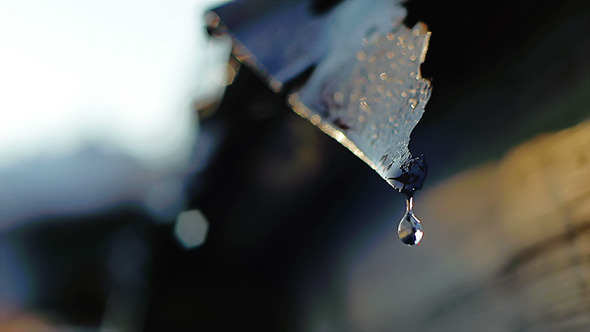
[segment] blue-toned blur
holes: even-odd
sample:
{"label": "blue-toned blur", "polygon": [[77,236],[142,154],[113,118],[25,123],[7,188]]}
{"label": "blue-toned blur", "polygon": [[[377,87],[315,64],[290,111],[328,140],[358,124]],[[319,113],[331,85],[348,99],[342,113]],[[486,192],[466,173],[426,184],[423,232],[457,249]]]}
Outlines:
{"label": "blue-toned blur", "polygon": [[[98,2],[22,0],[0,4],[0,331],[195,331],[286,331],[360,331],[585,330],[590,328],[590,48],[590,3],[579,1],[448,2],[432,0],[387,1],[381,0],[229,1],[205,0],[155,1],[106,0]],[[420,75],[433,83],[430,101],[411,135],[409,150],[425,156],[429,176],[413,198],[413,209],[425,233],[419,246],[408,247],[398,240],[398,225],[406,210],[406,199],[358,157],[315,125],[327,119],[307,121],[289,108],[289,96],[307,86],[307,92],[342,101],[344,94],[326,94],[336,83],[325,69],[348,57],[369,62],[372,55],[345,49],[372,43],[369,36],[389,21],[412,28],[422,21],[432,34]],[[332,118],[344,132],[355,127]],[[378,84],[393,76],[374,73]],[[389,52],[386,61],[399,61],[400,54]],[[373,10],[387,4],[393,10]]]}

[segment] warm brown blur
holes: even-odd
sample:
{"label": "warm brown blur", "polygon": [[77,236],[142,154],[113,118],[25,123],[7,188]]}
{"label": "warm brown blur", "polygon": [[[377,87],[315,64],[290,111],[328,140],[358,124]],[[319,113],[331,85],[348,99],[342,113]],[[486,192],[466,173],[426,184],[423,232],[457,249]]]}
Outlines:
{"label": "warm brown blur", "polygon": [[[534,329],[571,330],[590,324],[590,179],[590,120],[556,133],[541,135],[514,148],[501,160],[465,171],[428,189],[419,197],[417,211],[425,222],[426,236],[420,247],[418,270],[410,274],[400,273],[399,267],[371,287],[375,292],[353,291],[351,315],[358,326],[371,325],[365,319],[376,321],[402,321],[404,314],[419,318],[410,323],[418,329],[456,330],[479,326],[492,330],[509,330],[519,325]],[[375,251],[367,256],[383,258],[362,265],[352,280],[351,289],[366,290],[367,277],[361,277],[368,271],[385,270],[388,254],[376,252],[386,247],[378,245]],[[391,295],[386,290],[390,284],[413,285],[405,289],[400,287]],[[379,305],[380,308],[363,308],[362,315],[357,305]],[[401,305],[398,301],[405,298],[413,298],[412,302]],[[388,304],[383,309],[383,300]]]}

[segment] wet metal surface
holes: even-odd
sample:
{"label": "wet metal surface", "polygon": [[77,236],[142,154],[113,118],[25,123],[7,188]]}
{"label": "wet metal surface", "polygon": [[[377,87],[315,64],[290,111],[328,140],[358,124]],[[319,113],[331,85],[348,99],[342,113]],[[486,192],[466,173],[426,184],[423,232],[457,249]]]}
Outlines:
{"label": "wet metal surface", "polygon": [[234,55],[255,70],[273,91],[288,94],[287,101],[293,110],[349,149],[372,168],[392,186],[408,195],[421,188],[427,171],[425,161],[420,158],[420,167],[403,167],[409,163],[418,163],[408,149],[410,134],[420,119],[430,95],[430,83],[420,74],[420,64],[424,62],[430,34],[425,25],[420,23],[410,29],[402,24],[406,11],[395,2],[376,0],[371,2],[351,0],[343,3],[325,15],[313,14],[309,2],[241,2],[231,3],[214,10],[221,22],[214,18],[217,34],[227,32],[234,37]]}

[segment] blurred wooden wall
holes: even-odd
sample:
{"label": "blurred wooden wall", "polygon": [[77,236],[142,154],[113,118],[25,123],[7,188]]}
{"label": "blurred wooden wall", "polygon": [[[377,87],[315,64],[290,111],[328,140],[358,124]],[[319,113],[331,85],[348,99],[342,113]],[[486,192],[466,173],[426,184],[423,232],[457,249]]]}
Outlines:
{"label": "blurred wooden wall", "polygon": [[[548,330],[575,331],[590,330],[590,120],[573,127],[556,133],[542,135],[516,147],[499,162],[483,166],[460,174],[433,188],[420,197],[419,206],[427,231],[440,239],[425,238],[424,246],[435,270],[428,273],[421,282],[434,283],[440,288],[439,297],[429,298],[422,303],[423,319],[417,327],[439,330],[472,330],[476,327],[492,330]],[[432,280],[434,276],[444,276],[443,269],[451,269],[449,279]],[[447,250],[439,251],[442,244],[449,246]],[[432,240],[438,244],[429,245]]]}

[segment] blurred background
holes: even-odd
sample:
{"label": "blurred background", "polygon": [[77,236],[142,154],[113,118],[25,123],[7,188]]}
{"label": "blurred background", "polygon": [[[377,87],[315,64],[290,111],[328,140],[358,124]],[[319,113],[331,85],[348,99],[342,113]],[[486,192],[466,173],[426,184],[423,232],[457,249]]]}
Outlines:
{"label": "blurred background", "polygon": [[[287,108],[283,95],[273,93],[247,66],[229,68],[230,40],[207,35],[204,13],[226,1],[104,1],[94,4],[65,0],[50,2],[27,0],[0,5],[0,150],[0,326],[3,331],[77,330],[292,330],[296,331],[483,330],[584,330],[590,327],[590,58],[590,16],[588,1],[447,2],[412,0],[405,2],[407,26],[423,21],[433,33],[421,75],[432,80],[433,92],[423,117],[411,136],[410,151],[425,154],[430,171],[423,190],[415,196],[415,210],[426,232],[421,245],[409,249],[398,240],[396,230],[405,208],[405,199],[348,150]],[[328,14],[340,1],[308,1],[316,15]]]}

